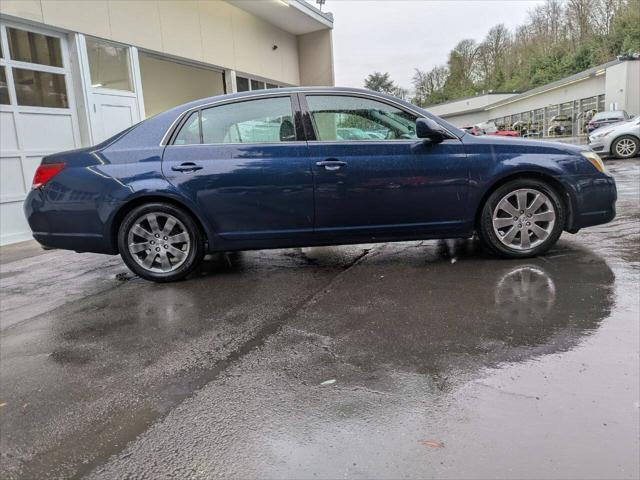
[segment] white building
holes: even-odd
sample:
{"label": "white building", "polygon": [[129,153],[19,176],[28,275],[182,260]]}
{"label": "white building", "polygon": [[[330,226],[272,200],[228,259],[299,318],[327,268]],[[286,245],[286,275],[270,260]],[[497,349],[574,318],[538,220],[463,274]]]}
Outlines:
{"label": "white building", "polygon": [[292,85],[333,85],[332,16],[322,12],[303,0],[2,0],[0,4],[0,245],[32,238],[22,210],[22,203],[29,190],[34,171],[43,156],[55,152],[94,144],[151,115],[191,100],[224,93]]}
{"label": "white building", "polygon": [[521,93],[485,94],[427,107],[430,112],[443,118],[456,126],[464,127],[490,121],[505,129],[510,129],[517,122],[531,126],[532,125],[546,136],[552,136],[556,133],[553,128],[554,122],[560,121],[564,122],[563,134],[570,136],[584,135],[586,124],[594,112],[608,110],[624,110],[633,115],[640,114],[640,59],[619,59],[587,70],[555,82]]}

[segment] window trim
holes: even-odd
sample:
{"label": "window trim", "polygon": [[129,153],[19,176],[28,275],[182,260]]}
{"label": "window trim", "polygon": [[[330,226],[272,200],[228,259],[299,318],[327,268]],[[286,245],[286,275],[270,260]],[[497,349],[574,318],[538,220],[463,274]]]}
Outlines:
{"label": "window trim", "polygon": [[[285,143],[289,144],[311,142],[323,142],[315,139],[315,134],[309,134],[307,124],[309,120],[309,112],[305,97],[307,95],[321,95],[354,96],[377,100],[395,107],[408,113],[416,115],[420,118],[425,118],[425,115],[421,112],[394,101],[377,95],[364,92],[337,91],[321,90],[323,89],[282,92],[275,89],[268,89],[255,94],[247,93],[239,98],[223,99],[196,106],[182,112],[170,125],[161,139],[159,146],[163,147],[168,146],[172,146],[169,141],[172,139],[179,122],[193,111],[213,106],[265,97],[287,96],[291,97],[293,106],[299,108],[298,112],[302,117],[302,124],[304,128],[304,140],[297,140],[294,142],[275,142],[275,144],[281,144]],[[452,140],[460,140],[460,138],[438,122],[441,127],[445,130]],[[297,99],[297,104],[292,101],[295,96]],[[369,144],[375,143],[375,141],[365,141]],[[415,143],[415,140],[399,140],[402,141],[409,141]],[[328,143],[335,143],[335,141],[324,141]]]}
{"label": "window trim", "polygon": [[[316,143],[322,142],[325,143],[358,143],[364,144],[380,142],[392,141],[396,143],[399,142],[414,142],[418,140],[418,138],[412,139],[375,139],[367,140],[363,139],[351,140],[340,139],[332,140],[322,140],[318,138],[318,131],[316,123],[311,110],[306,99],[307,96],[312,97],[320,97],[331,96],[348,97],[355,98],[351,95],[332,95],[312,94],[310,95],[304,95],[305,97],[304,101],[307,112],[312,135],[308,135],[308,141]],[[412,112],[407,112],[404,110],[394,106],[393,107],[412,116],[416,116],[416,114]],[[378,102],[388,106],[393,106],[382,101]],[[369,97],[367,100],[371,100]],[[420,118],[419,116],[415,118]]]}
{"label": "window trim", "polygon": [[[269,94],[261,94],[251,95],[244,97],[218,101],[192,108],[182,113],[169,129],[159,146],[170,147],[216,146],[242,145],[244,146],[251,145],[286,145],[306,143],[306,140],[299,140],[300,133],[298,115],[300,111],[299,104],[292,93],[285,93],[275,94],[271,93]],[[289,98],[296,135],[296,140],[284,142],[280,141],[268,142],[232,142],[204,143],[202,127],[202,111],[208,109],[226,105],[240,103],[249,101],[260,100],[260,97],[277,98]],[[201,143],[195,144],[175,145],[175,140],[184,125],[194,111],[198,112],[199,123],[200,127],[200,137]],[[169,138],[163,143],[169,131],[171,131]]]}
{"label": "window trim", "polygon": [[[370,100],[377,101],[419,118],[426,118],[423,113],[409,108],[392,100],[372,94],[361,92],[307,91],[299,92],[302,111],[305,118],[305,131],[308,142],[315,144],[333,144],[337,143],[346,144],[359,144],[361,145],[374,144],[382,142],[392,142],[398,144],[403,143],[415,143],[424,140],[419,138],[413,139],[346,140],[319,140],[317,137],[310,108],[306,100],[306,96],[328,96],[349,97],[364,98]],[[444,126],[439,124],[447,133],[451,139],[459,140],[459,137],[451,132]]]}

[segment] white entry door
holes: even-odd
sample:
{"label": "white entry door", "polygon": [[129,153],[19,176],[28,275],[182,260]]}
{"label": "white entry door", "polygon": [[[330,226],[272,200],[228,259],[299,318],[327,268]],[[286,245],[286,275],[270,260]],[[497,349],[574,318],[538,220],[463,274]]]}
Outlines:
{"label": "white entry door", "polygon": [[92,101],[94,112],[94,120],[92,124],[94,143],[98,143],[110,137],[136,123],[141,119],[138,110],[138,102],[136,97],[101,93],[95,90],[92,94]]}
{"label": "white entry door", "polygon": [[86,37],[86,50],[83,56],[85,68],[89,74],[85,75],[88,106],[90,121],[90,130],[92,143],[99,143],[121,131],[140,121],[143,115],[141,111],[141,96],[138,78],[137,58],[132,48],[92,37]]}

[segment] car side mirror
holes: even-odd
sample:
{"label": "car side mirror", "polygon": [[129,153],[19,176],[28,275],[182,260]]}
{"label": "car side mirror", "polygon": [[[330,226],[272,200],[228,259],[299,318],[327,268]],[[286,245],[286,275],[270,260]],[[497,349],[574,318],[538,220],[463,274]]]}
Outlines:
{"label": "car side mirror", "polygon": [[418,138],[428,139],[435,143],[439,143],[443,141],[447,136],[446,131],[438,123],[431,119],[426,117],[416,118],[416,134]]}

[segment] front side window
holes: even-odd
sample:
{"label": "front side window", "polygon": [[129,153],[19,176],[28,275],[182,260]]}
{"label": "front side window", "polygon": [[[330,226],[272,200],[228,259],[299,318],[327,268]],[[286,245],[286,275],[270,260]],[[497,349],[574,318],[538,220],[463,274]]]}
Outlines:
{"label": "front side window", "polygon": [[239,102],[203,109],[200,114],[199,123],[196,113],[192,114],[177,135],[174,141],[174,145],[182,145],[200,143],[200,135],[204,144],[253,143],[272,143],[296,141],[296,136],[290,97],[277,97]]}
{"label": "front side window", "polygon": [[324,141],[371,141],[416,139],[415,122],[416,116],[385,103],[365,98],[334,95],[310,95],[306,98],[316,135],[317,140]]}

